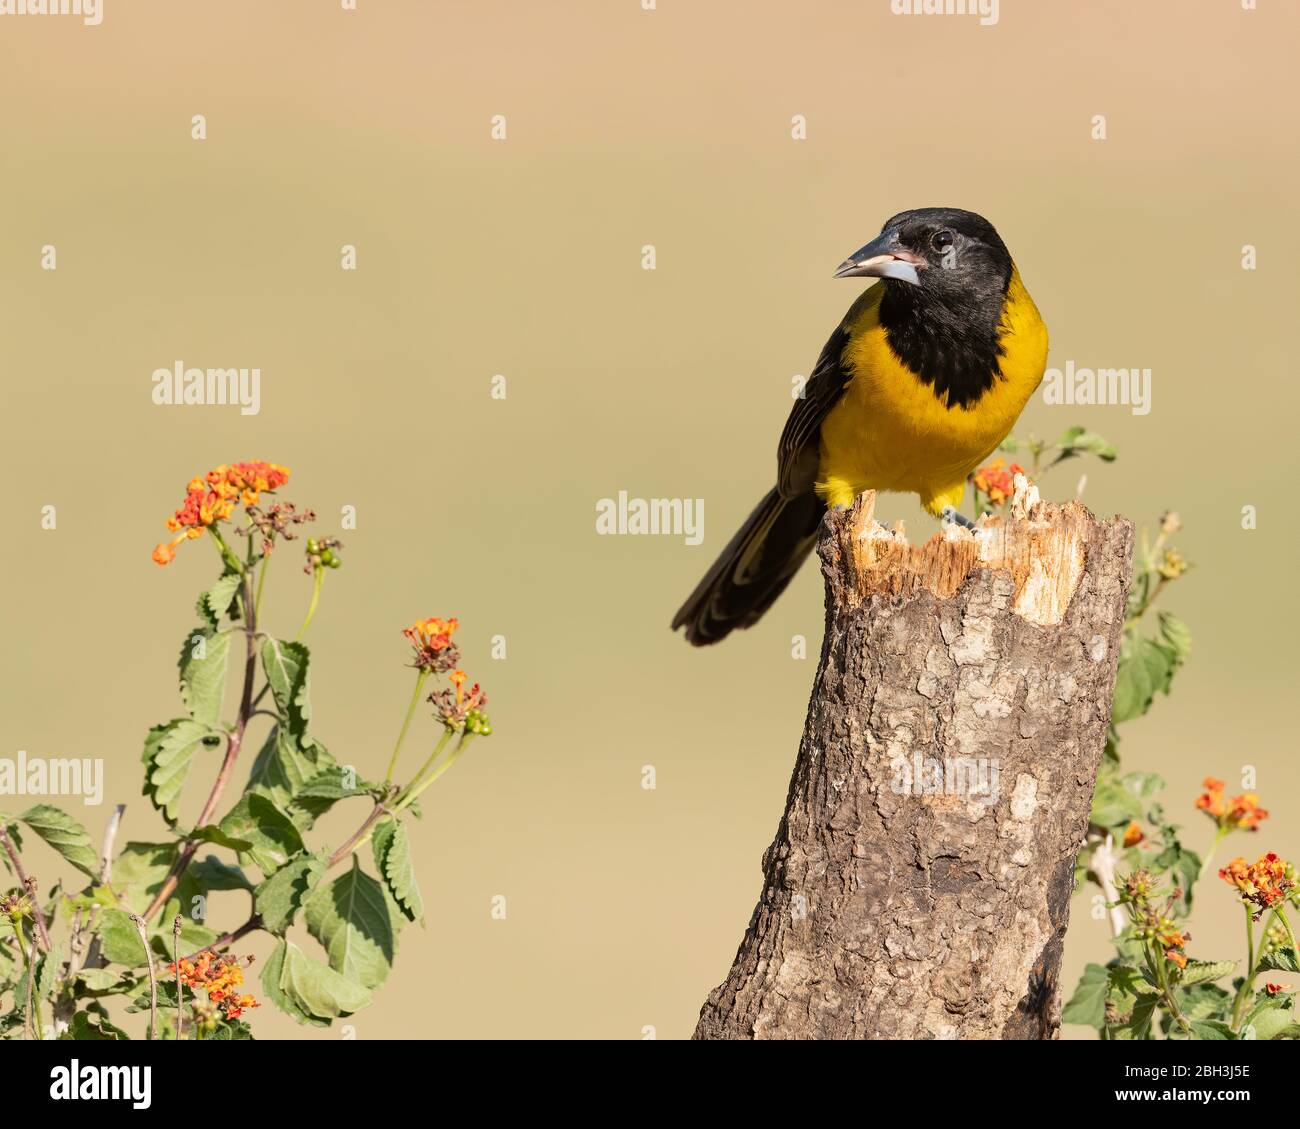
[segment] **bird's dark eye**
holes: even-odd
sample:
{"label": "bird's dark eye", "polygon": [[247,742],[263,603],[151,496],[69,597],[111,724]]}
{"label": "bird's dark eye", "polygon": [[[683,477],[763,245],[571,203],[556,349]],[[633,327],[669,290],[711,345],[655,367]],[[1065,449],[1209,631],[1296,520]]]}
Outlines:
{"label": "bird's dark eye", "polygon": [[933,250],[940,253],[946,251],[954,242],[954,235],[950,230],[942,229],[932,234],[930,242]]}

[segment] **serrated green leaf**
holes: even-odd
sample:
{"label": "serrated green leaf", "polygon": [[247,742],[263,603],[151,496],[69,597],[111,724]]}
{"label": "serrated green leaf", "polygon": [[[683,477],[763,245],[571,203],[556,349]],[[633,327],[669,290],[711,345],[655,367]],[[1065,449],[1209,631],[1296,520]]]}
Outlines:
{"label": "serrated green leaf", "polygon": [[1181,619],[1166,611],[1161,611],[1158,616],[1159,630],[1162,639],[1172,651],[1178,664],[1184,663],[1191,654],[1191,634],[1189,629]]}
{"label": "serrated green leaf", "polygon": [[211,627],[200,627],[188,633],[182,647],[178,664],[182,703],[193,719],[211,728],[219,725],[225,690],[231,635],[230,631],[214,632]]}
{"label": "serrated green leaf", "polygon": [[249,851],[241,852],[240,860],[250,859],[267,876],[271,875],[291,857],[303,849],[302,835],[291,819],[266,796],[254,793],[246,793],[221,821],[220,826],[223,833],[250,843]]}
{"label": "serrated green leaf", "polygon": [[124,911],[117,909],[107,909],[103,915],[98,928],[103,956],[110,962],[133,968],[146,963],[146,953],[136,926]]}
{"label": "serrated green leaf", "polygon": [[207,725],[190,718],[181,718],[151,729],[146,737],[143,758],[146,768],[144,793],[170,824],[175,824],[185,781],[195,755],[201,751],[220,744],[220,735]]}
{"label": "serrated green leaf", "polygon": [[292,923],[298,911],[324,875],[328,856],[325,851],[300,856],[290,860],[257,888],[254,898],[256,912],[261,916],[263,927],[273,934],[282,935]]}
{"label": "serrated green leaf", "polygon": [[246,852],[253,846],[249,841],[233,837],[225,832],[219,825],[210,824],[187,831],[177,831],[178,836],[182,839],[209,843],[239,852]]}
{"label": "serrated green leaf", "polygon": [[309,931],[328,953],[330,966],[350,980],[370,990],[379,987],[389,975],[396,950],[396,937],[400,924],[400,912],[381,883],[361,870],[359,862],[354,854],[352,870],[318,887],[305,904],[305,917]]}
{"label": "serrated green leaf", "polygon": [[241,577],[237,572],[226,572],[214,585],[200,596],[198,608],[200,615],[206,619],[212,628],[216,628],[219,624],[220,619],[228,613],[240,589]]}
{"label": "serrated green leaf", "polygon": [[376,866],[385,881],[388,890],[408,920],[423,922],[424,911],[421,897],[414,873],[408,834],[404,825],[397,819],[387,819],[376,829],[372,842]]}
{"label": "serrated green leaf", "polygon": [[1296,950],[1288,945],[1284,945],[1279,948],[1263,955],[1260,960],[1258,966],[1258,971],[1273,971],[1300,972],[1300,961],[1297,957]]}
{"label": "serrated green leaf", "polygon": [[1130,1013],[1116,1024],[1107,1027],[1107,1034],[1110,1039],[1118,1041],[1128,1041],[1145,1040],[1151,1037],[1151,1029],[1154,1012],[1158,997],[1153,995],[1146,995],[1137,998]]}
{"label": "serrated green leaf", "polygon": [[1257,995],[1256,1002],[1246,1017],[1245,1024],[1253,1027],[1256,1040],[1264,1041],[1272,1040],[1293,1023],[1293,1009],[1294,995],[1290,993],[1281,993],[1272,997],[1262,989]]}
{"label": "serrated green leaf", "polygon": [[98,874],[100,863],[89,834],[81,823],[53,805],[41,804],[34,806],[21,814],[18,819],[34,832],[73,866],[93,878]]}
{"label": "serrated green leaf", "polygon": [[1227,1023],[1215,1020],[1197,1020],[1189,1023],[1197,1039],[1204,1040],[1222,1041],[1227,1040],[1236,1040],[1237,1036]]}
{"label": "serrated green leaf", "polygon": [[1184,986],[1190,986],[1206,982],[1218,980],[1232,973],[1236,966],[1236,961],[1223,961],[1213,962],[1197,960],[1189,960],[1186,967],[1182,970],[1179,983]]}
{"label": "serrated green leaf", "polygon": [[1156,692],[1167,688],[1172,672],[1171,652],[1152,640],[1142,637],[1134,637],[1125,642],[1118,665],[1111,721],[1116,724],[1141,716],[1148,711]]}
{"label": "serrated green leaf", "polygon": [[186,874],[203,893],[230,890],[241,890],[252,891],[254,887],[241,868],[229,865],[211,854],[202,859],[191,862]]}
{"label": "serrated green leaf", "polygon": [[90,1041],[129,1041],[129,1036],[121,1029],[109,1022],[106,1013],[94,1004],[86,1010],[75,1013],[70,1021],[68,1029],[59,1037],[63,1040]]}
{"label": "serrated green leaf", "polygon": [[289,946],[288,941],[280,940],[262,967],[261,982],[264,996],[276,1007],[299,1023],[321,1027],[328,1026],[329,1021],[306,1013],[295,1001],[293,996],[281,988],[281,982],[284,977],[285,959]]}
{"label": "serrated green leaf", "polygon": [[308,957],[292,943],[280,942],[283,948],[281,978],[278,986],[281,994],[290,1001],[299,1014],[318,1022],[352,1014],[370,1004],[370,992],[333,969]]}
{"label": "serrated green leaf", "polygon": [[122,982],[122,976],[117,970],[98,968],[81,969],[75,974],[75,978],[86,990],[94,992],[110,992],[119,986]]}
{"label": "serrated green leaf", "polygon": [[1207,982],[1178,990],[1180,1009],[1188,1020],[1199,1019],[1225,1019],[1230,1011],[1233,998],[1231,993],[1217,985]]}
{"label": "serrated green leaf", "polygon": [[305,747],[288,731],[278,725],[272,728],[256,758],[250,773],[248,790],[268,797],[290,816],[303,829],[309,829],[313,821],[313,814],[304,808],[302,818],[296,818],[294,802],[308,782],[335,767],[333,759],[323,745],[311,739]]}
{"label": "serrated green leaf", "polygon": [[309,652],[304,644],[267,638],[263,644],[261,654],[263,669],[279,714],[291,736],[306,747],[310,742],[307,733],[311,713],[309,689]]}
{"label": "serrated green leaf", "polygon": [[1108,970],[1103,966],[1091,963],[1086,966],[1071,998],[1063,1007],[1061,1017],[1063,1022],[1100,1028],[1103,1024],[1106,993],[1109,981]]}
{"label": "serrated green leaf", "polygon": [[53,943],[50,952],[42,955],[38,964],[35,985],[35,998],[38,1006],[43,1005],[52,998],[62,964],[67,958],[67,942],[60,940]]}

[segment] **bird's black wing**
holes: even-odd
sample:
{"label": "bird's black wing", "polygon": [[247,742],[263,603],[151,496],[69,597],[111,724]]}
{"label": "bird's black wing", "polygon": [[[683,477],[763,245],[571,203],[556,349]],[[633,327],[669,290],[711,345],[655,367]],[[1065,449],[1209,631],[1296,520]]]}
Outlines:
{"label": "bird's black wing", "polygon": [[846,368],[842,358],[857,308],[856,303],[826,344],[804,388],[804,397],[796,400],[783,430],[778,447],[778,471],[777,490],[782,497],[788,498],[811,492],[818,474],[820,429],[824,420],[839,400],[852,375]]}

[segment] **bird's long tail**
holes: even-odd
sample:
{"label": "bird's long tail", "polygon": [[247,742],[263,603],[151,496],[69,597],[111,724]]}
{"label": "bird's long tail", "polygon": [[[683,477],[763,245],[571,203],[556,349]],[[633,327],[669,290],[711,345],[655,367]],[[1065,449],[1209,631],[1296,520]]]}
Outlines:
{"label": "bird's long tail", "polygon": [[814,493],[783,498],[775,488],[763,498],[674,617],[672,628],[685,627],[687,640],[695,646],[719,642],[735,629],[748,627],[757,622],[789,582],[813,548],[825,507]]}

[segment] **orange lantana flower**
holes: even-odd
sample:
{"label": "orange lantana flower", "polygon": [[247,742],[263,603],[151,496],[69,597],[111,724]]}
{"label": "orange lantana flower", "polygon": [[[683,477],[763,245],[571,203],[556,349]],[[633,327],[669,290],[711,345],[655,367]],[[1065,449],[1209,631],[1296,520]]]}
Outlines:
{"label": "orange lantana flower", "polygon": [[1271,852],[1261,856],[1254,864],[1249,864],[1242,858],[1236,858],[1219,871],[1219,876],[1237,888],[1243,901],[1257,907],[1256,919],[1266,910],[1285,900],[1296,885],[1294,866]]}
{"label": "orange lantana flower", "polygon": [[444,619],[433,617],[417,621],[402,632],[411,643],[414,650],[414,665],[419,669],[435,673],[443,673],[456,667],[459,655],[452,638],[459,626],[457,618]]}
{"label": "orange lantana flower", "polygon": [[1213,819],[1222,830],[1256,830],[1260,822],[1268,817],[1269,812],[1259,806],[1259,796],[1252,792],[1225,799],[1224,795],[1225,783],[1214,778],[1206,778],[1203,782],[1204,790],[1194,805]]}
{"label": "orange lantana flower", "polygon": [[1012,497],[1014,491],[1014,475],[1024,473],[1024,468],[1018,463],[1007,465],[1005,459],[998,457],[976,471],[973,477],[973,482],[976,490],[985,494],[992,505],[1001,505]]}
{"label": "orange lantana flower", "polygon": [[257,460],[219,466],[203,475],[190,480],[184,502],[166,522],[166,528],[178,535],[169,543],[161,543],[155,547],[151,559],[163,566],[174,560],[176,546],[185,540],[201,537],[204,531],[229,518],[238,504],[255,505],[263,492],[271,492],[288,482],[289,468]]}

